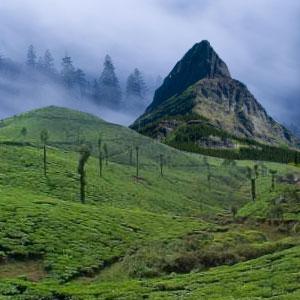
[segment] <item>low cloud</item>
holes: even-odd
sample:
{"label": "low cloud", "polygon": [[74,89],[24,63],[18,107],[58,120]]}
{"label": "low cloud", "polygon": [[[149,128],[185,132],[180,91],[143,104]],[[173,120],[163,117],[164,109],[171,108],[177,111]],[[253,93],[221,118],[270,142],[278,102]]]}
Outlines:
{"label": "low cloud", "polygon": [[[300,89],[300,36],[298,32],[300,16],[300,2],[295,0],[254,0],[250,1],[230,0],[217,0],[213,1],[201,0],[125,0],[84,0],[42,0],[3,0],[0,4],[0,53],[18,60],[24,59],[27,46],[33,42],[40,52],[50,47],[58,61],[66,52],[72,56],[76,65],[95,75],[100,73],[104,55],[109,52],[114,59],[117,73],[123,81],[131,70],[137,66],[150,78],[154,78],[159,74],[165,76],[173,66],[193,44],[203,39],[208,39],[219,54],[228,65],[233,77],[246,83],[256,97],[277,120],[288,121],[299,119],[300,111],[299,99]],[[2,109],[7,104],[0,103]]]}

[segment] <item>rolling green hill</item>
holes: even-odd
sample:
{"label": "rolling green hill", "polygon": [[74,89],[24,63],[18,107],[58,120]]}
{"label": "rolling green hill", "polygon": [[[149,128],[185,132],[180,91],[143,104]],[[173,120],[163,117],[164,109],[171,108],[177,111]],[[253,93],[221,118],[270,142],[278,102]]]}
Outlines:
{"label": "rolling green hill", "polygon": [[[300,171],[296,166],[259,162],[223,160],[179,151],[142,136],[131,130],[117,125],[107,123],[91,115],[57,107],[48,107],[1,121],[0,133],[0,299],[203,299],[241,299],[245,298],[295,299],[299,296],[297,280],[299,265],[299,188],[296,180],[290,180],[292,173],[296,179]],[[78,147],[83,142],[93,145],[93,152],[86,166],[87,184],[87,196],[85,205],[79,202]],[[103,176],[99,177],[97,145],[99,134],[108,147],[108,164],[104,163]],[[43,176],[43,153],[40,140],[40,132],[44,129],[49,130],[48,157],[48,176]],[[259,176],[256,180],[256,202],[251,201],[251,187],[247,167],[252,167],[258,163]],[[135,159],[130,162],[130,147],[135,158],[135,146],[139,146],[140,160],[139,178],[135,176],[136,170]],[[278,171],[275,189],[271,191],[271,175],[264,171],[273,169]],[[163,177],[160,173],[159,155],[163,155]],[[236,206],[237,212],[233,218],[231,208]],[[27,134],[20,134],[25,126]]]}
{"label": "rolling green hill", "polygon": [[[171,148],[158,143],[123,126],[106,122],[90,114],[60,107],[52,106],[40,109],[9,118],[1,121],[0,126],[0,142],[20,143],[25,142],[37,145],[41,144],[40,137],[40,133],[42,129],[47,129],[50,133],[49,145],[65,149],[76,150],[80,144],[87,142],[92,143],[94,154],[96,154],[99,136],[103,143],[107,143],[110,160],[114,160],[125,163],[129,163],[129,153],[132,148],[133,152],[136,146],[142,147],[140,153],[141,157],[146,163],[150,160],[154,163],[158,162],[160,153],[164,154],[166,160],[170,163],[180,163],[185,164],[189,163],[194,165],[197,159],[193,159],[179,151],[175,151]],[[22,128],[26,128],[26,135],[22,134]]]}

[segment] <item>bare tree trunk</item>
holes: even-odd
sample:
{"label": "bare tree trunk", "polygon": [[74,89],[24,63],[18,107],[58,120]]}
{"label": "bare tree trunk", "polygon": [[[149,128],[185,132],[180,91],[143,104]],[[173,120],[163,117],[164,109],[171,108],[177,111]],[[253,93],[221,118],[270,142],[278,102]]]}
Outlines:
{"label": "bare tree trunk", "polygon": [[100,151],[99,158],[99,174],[101,178],[102,176],[103,162],[102,151]]}
{"label": "bare tree trunk", "polygon": [[44,144],[44,148],[43,151],[44,155],[43,159],[44,169],[44,176],[47,176],[47,157],[46,144]]}
{"label": "bare tree trunk", "polygon": [[85,177],[85,171],[83,171],[80,175],[80,199],[83,204],[85,203],[85,184],[86,186]]}
{"label": "bare tree trunk", "polygon": [[251,190],[252,200],[255,201],[256,199],[256,180],[257,179],[253,178],[251,180]]}
{"label": "bare tree trunk", "polygon": [[129,164],[132,165],[133,161],[133,153],[132,148],[130,148],[129,155]]}
{"label": "bare tree trunk", "polygon": [[139,174],[139,148],[137,145],[136,150],[136,177],[138,180]]}
{"label": "bare tree trunk", "polygon": [[275,176],[276,175],[272,174],[272,179],[271,190],[274,191],[275,189]]}
{"label": "bare tree trunk", "polygon": [[162,177],[163,175],[163,156],[161,153],[160,158],[160,173]]}

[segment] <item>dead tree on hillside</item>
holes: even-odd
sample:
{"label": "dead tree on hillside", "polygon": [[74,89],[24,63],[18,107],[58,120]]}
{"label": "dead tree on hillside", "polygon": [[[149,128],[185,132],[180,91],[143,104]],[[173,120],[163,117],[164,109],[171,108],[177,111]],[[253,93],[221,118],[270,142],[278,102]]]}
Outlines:
{"label": "dead tree on hillside", "polygon": [[86,177],[85,164],[86,164],[90,156],[91,152],[90,148],[86,145],[82,145],[79,151],[80,154],[78,166],[78,173],[80,177],[80,199],[82,203],[85,203],[85,195]]}
{"label": "dead tree on hillside", "polygon": [[108,164],[108,148],[106,142],[103,146],[104,156],[105,154],[105,161],[107,167]]}
{"label": "dead tree on hillside", "polygon": [[163,165],[164,163],[163,154],[160,154],[160,174],[163,178]]}
{"label": "dead tree on hillside", "polygon": [[254,165],[254,169],[253,170],[249,167],[247,167],[247,175],[251,182],[251,196],[253,201],[257,200],[256,199],[256,188],[257,170],[258,170]]}
{"label": "dead tree on hillside", "polygon": [[132,165],[133,163],[133,150],[132,145],[129,149],[129,165]]}
{"label": "dead tree on hillside", "polygon": [[254,177],[252,178],[251,179],[251,190],[252,200],[255,201],[256,199],[256,178]]}
{"label": "dead tree on hillside", "polygon": [[99,167],[99,176],[102,177],[103,159],[102,150],[101,145],[102,147],[102,143],[101,134],[98,139],[98,151]]}
{"label": "dead tree on hillside", "polygon": [[139,146],[136,146],[136,178],[138,181],[139,175]]}
{"label": "dead tree on hillside", "polygon": [[20,135],[21,133],[22,139],[23,144],[25,144],[25,140],[27,133],[27,128],[25,127],[24,126],[21,130]]}
{"label": "dead tree on hillside", "polygon": [[274,191],[275,189],[275,182],[277,171],[278,170],[272,170],[268,171],[271,173],[271,191]]}
{"label": "dead tree on hillside", "polygon": [[44,172],[44,176],[47,176],[47,143],[49,138],[49,134],[47,130],[45,129],[44,128],[41,132],[40,137],[41,141],[43,144],[43,164]]}

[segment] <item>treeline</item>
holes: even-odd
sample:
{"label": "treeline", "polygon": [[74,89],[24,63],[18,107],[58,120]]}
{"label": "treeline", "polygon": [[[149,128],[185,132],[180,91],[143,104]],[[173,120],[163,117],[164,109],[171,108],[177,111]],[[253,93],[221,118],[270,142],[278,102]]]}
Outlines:
{"label": "treeline", "polygon": [[261,144],[259,148],[257,147],[241,147],[238,149],[232,149],[210,148],[202,147],[194,143],[195,142],[183,143],[177,142],[175,140],[167,142],[167,144],[180,150],[198,153],[211,156],[218,157],[226,159],[243,160],[266,161],[276,162],[281,163],[290,163],[299,164],[300,160],[300,152],[298,151],[272,146],[266,145]]}
{"label": "treeline", "polygon": [[147,95],[152,93],[152,90],[155,89],[160,82],[154,84],[149,84],[150,87],[148,88],[142,72],[136,67],[128,76],[125,85],[125,90],[123,91],[111,57],[106,54],[103,65],[103,69],[99,73],[98,78],[94,78],[86,74],[81,68],[77,68],[74,64],[71,56],[65,55],[61,60],[59,69],[56,67],[55,60],[50,50],[46,50],[42,55],[39,56],[33,45],[29,45],[24,63],[18,63],[8,58],[6,58],[0,54],[0,74],[2,78],[6,78],[10,80],[25,79],[31,80],[33,84],[39,81],[47,81],[59,84],[80,98],[88,98],[92,100],[97,104],[106,106],[115,109],[126,107],[131,108],[144,108],[147,103]]}
{"label": "treeline", "polygon": [[[282,163],[293,163],[298,164],[300,160],[300,152],[292,149],[263,144],[252,139],[237,137],[213,126],[201,120],[201,124],[192,124],[184,125],[177,129],[172,140],[166,140],[166,143],[178,149],[228,159],[243,160],[270,161]],[[216,136],[222,141],[234,144],[240,144],[235,148],[202,147],[198,142],[205,138],[209,138],[212,136]]]}

